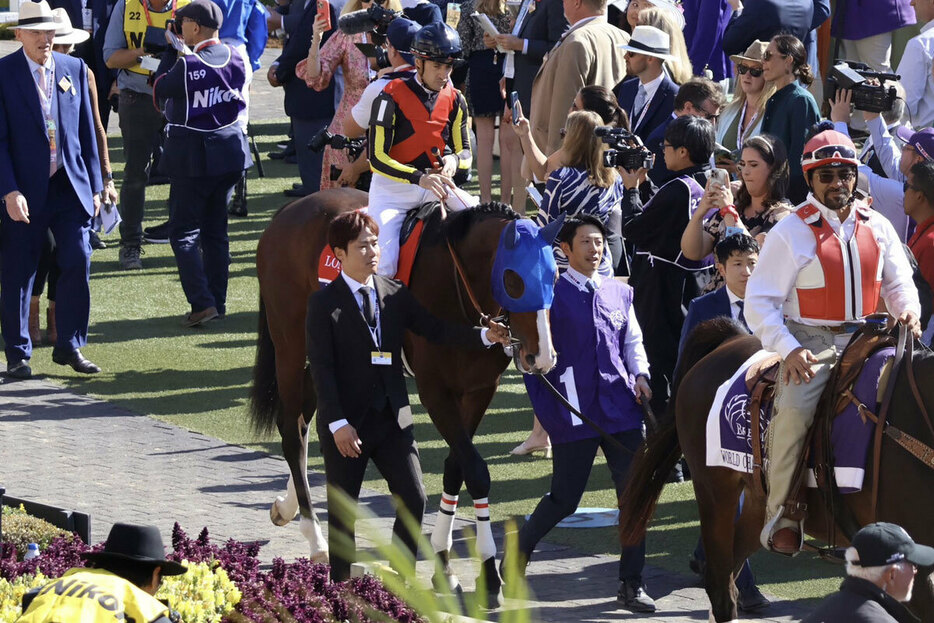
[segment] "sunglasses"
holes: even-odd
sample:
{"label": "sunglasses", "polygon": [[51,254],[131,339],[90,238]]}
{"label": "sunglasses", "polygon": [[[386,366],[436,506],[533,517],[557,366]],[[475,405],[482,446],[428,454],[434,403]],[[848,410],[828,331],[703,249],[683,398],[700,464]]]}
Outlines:
{"label": "sunglasses", "polygon": [[762,76],[763,72],[763,68],[756,68],[747,66],[742,64],[737,67],[737,70],[740,75],[744,75],[748,73],[752,76],[757,78]]}
{"label": "sunglasses", "polygon": [[[764,54],[763,57],[763,61],[770,61],[773,56],[772,52],[767,50]],[[787,57],[787,54],[784,54],[779,52],[777,55],[782,57],[783,58]]]}
{"label": "sunglasses", "polygon": [[817,177],[822,184],[832,184],[836,178],[845,183],[849,183],[856,178],[856,172],[851,169],[845,169],[841,170],[821,170],[817,172]]}
{"label": "sunglasses", "polygon": [[823,160],[838,159],[843,159],[852,160],[857,159],[857,154],[855,150],[845,145],[828,145],[809,152],[805,152],[802,157],[802,163],[806,163]]}

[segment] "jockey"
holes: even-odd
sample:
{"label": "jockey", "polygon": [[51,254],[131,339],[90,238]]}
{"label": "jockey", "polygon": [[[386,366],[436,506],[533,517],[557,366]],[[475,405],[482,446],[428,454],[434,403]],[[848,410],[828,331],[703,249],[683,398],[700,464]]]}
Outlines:
{"label": "jockey", "polygon": [[765,525],[759,538],[765,548],[791,556],[800,549],[802,538],[800,523],[784,516],[802,510],[789,503],[796,469],[801,458],[806,435],[831,370],[860,320],[876,311],[881,293],[887,311],[920,337],[920,303],[907,256],[890,221],[855,196],[859,156],[849,136],[822,127],[805,145],[801,164],[810,192],[804,202],[770,231],[760,255],[760,265],[769,269],[754,271],[747,284],[744,318],[765,349],[779,353],[783,359],[767,442],[767,471],[768,493]]}
{"label": "jockey", "polygon": [[420,29],[414,38],[411,51],[415,59],[416,72],[410,76],[391,81],[373,103],[368,139],[369,159],[373,174],[369,194],[369,214],[378,222],[381,253],[378,274],[393,277],[397,268],[400,230],[406,212],[426,202],[446,199],[449,191],[468,180],[472,158],[468,127],[468,112],[464,96],[448,82],[454,63],[462,54],[460,38],[455,30],[442,23],[432,23]]}

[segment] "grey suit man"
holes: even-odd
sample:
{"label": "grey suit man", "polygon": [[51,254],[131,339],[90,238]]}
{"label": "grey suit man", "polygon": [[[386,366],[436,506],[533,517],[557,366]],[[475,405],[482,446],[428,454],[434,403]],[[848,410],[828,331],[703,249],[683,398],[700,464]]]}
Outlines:
{"label": "grey suit man", "polygon": [[564,0],[564,14],[571,26],[548,55],[533,82],[530,120],[533,138],[546,154],[555,152],[560,146],[562,129],[573,101],[580,88],[586,85],[599,85],[611,90],[626,76],[625,53],[620,47],[628,43],[630,35],[606,22],[606,0]]}

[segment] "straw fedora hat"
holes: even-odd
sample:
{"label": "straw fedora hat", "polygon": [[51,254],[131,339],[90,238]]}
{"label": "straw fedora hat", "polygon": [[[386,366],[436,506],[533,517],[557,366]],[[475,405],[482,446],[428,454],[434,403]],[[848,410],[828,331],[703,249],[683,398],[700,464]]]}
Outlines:
{"label": "straw fedora hat", "polygon": [[90,38],[90,34],[86,30],[73,28],[69,17],[64,8],[55,8],[53,14],[57,27],[55,31],[55,36],[53,41],[53,45],[64,45],[79,44],[86,41]]}
{"label": "straw fedora hat", "polygon": [[29,1],[23,2],[20,6],[17,25],[10,27],[14,29],[31,30],[55,30],[57,27],[52,10],[46,0],[42,0],[38,2]]}
{"label": "straw fedora hat", "polygon": [[754,40],[742,55],[731,55],[730,60],[735,63],[739,64],[744,62],[756,64],[761,66],[765,52],[768,46],[768,42],[764,42],[759,40]]}

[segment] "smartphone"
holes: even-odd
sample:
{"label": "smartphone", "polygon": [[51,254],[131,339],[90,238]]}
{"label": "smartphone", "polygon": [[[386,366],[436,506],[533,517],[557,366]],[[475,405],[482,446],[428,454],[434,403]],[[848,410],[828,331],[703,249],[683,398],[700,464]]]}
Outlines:
{"label": "smartphone", "polygon": [[330,10],[330,6],[328,0],[317,0],[317,18],[323,18],[326,22],[326,29],[330,30],[332,26],[331,23]]}
{"label": "smartphone", "polygon": [[729,174],[725,169],[715,168],[706,172],[707,178],[717,184],[719,184],[725,188],[729,188]]}
{"label": "smartphone", "polygon": [[519,101],[519,96],[516,90],[510,93],[510,103],[512,115],[512,120],[514,125],[518,125],[519,119],[522,115],[521,114],[521,105]]}

